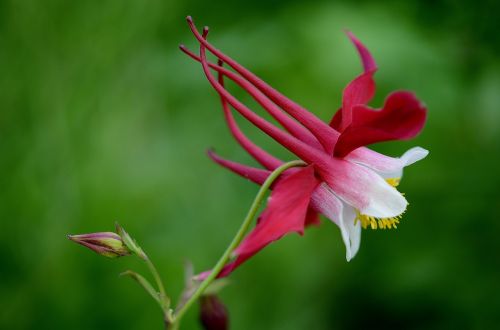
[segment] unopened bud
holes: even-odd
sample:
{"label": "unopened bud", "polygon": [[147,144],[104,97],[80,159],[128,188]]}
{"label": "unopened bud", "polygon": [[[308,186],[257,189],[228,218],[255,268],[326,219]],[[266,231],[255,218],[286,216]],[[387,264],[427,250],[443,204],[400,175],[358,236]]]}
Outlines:
{"label": "unopened bud", "polygon": [[100,232],[98,233],[85,234],[77,235],[68,235],[68,238],[73,241],[88,248],[101,255],[110,258],[116,258],[122,256],[130,255],[130,251],[125,245],[122,239],[118,234],[111,232]]}
{"label": "unopened bud", "polygon": [[214,295],[205,295],[200,298],[200,320],[205,330],[224,330],[228,329],[229,325],[228,313],[226,308],[219,298]]}

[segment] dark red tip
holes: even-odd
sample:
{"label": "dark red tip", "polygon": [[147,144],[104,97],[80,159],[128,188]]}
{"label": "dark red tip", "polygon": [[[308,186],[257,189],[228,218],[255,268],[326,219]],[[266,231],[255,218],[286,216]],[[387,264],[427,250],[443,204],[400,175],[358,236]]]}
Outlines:
{"label": "dark red tip", "polygon": [[189,14],[186,18],[186,21],[190,23],[193,23],[193,20],[191,16]]}
{"label": "dark red tip", "polygon": [[215,148],[211,147],[206,150],[207,155],[211,158],[213,158],[213,156],[215,152]]}

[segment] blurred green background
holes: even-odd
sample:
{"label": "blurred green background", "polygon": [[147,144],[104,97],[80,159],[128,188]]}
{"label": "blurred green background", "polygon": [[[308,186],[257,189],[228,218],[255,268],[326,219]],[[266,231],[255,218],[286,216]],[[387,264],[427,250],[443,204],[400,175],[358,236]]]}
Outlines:
{"label": "blurred green background", "polygon": [[[183,18],[192,14],[199,26],[211,26],[211,40],[220,48],[326,121],[339,106],[342,88],[361,71],[359,58],[341,29],[350,28],[372,51],[380,67],[376,77],[379,89],[372,105],[380,106],[388,93],[396,89],[412,89],[430,108],[426,130],[414,141],[386,143],[373,148],[395,156],[417,144],[430,150],[429,158],[408,168],[401,187],[411,204],[400,227],[394,231],[364,231],[360,253],[348,264],[338,230],[330,221],[307,231],[305,236],[292,235],[269,247],[237,271],[222,296],[230,311],[233,329],[492,329],[500,325],[500,223],[498,215],[500,204],[500,57],[499,4],[494,1],[212,1],[124,0],[120,1],[0,1],[0,268],[0,329],[162,329],[160,311],[151,299],[133,282],[116,275],[129,268],[146,273],[146,268],[132,257],[109,261],[67,241],[65,234],[112,230],[116,219],[139,241],[159,267],[171,295],[177,297],[182,287],[182,261],[192,259],[198,272],[209,268],[222,252],[239,225],[258,187],[212,164],[204,153],[212,145],[222,155],[241,162],[255,164],[228,135],[217,96],[205,79],[200,66],[183,55],[177,47],[180,42],[198,51]],[[267,149],[287,159],[293,159],[273,141],[240,120],[245,131]],[[185,318],[184,329],[199,329],[195,308]],[[254,106],[244,92],[231,88],[243,100]]]}

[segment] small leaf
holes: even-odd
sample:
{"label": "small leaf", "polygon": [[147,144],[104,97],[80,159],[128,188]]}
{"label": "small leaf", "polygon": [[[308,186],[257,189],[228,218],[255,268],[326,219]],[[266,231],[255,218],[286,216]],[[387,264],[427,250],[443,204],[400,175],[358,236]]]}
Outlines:
{"label": "small leaf", "polygon": [[130,235],[117,223],[115,223],[117,233],[120,236],[124,243],[128,248],[130,250],[138,256],[144,260],[148,259],[144,252],[134,239],[132,239]]}

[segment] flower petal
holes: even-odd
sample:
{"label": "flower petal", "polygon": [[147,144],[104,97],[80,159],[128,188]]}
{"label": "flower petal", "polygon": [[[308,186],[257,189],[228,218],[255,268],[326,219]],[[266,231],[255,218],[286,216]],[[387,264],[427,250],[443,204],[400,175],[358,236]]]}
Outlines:
{"label": "flower petal", "polygon": [[396,216],[402,213],[406,209],[407,203],[406,199],[393,187],[386,182],[380,175],[368,168],[342,159],[332,158],[329,164],[317,164],[316,168],[321,177],[341,200],[354,207],[364,214],[382,218]]}
{"label": "flower petal", "polygon": [[400,91],[390,94],[381,110],[376,110],[363,106],[359,105],[353,108],[353,113],[352,122],[340,135],[335,146],[334,155],[341,158],[344,157],[356,148],[377,142],[393,140],[404,140],[412,138],[418,134],[422,129],[426,119],[426,108],[411,92]]}
{"label": "flower petal", "polygon": [[361,232],[361,226],[359,222],[355,224],[355,210],[347,204],[341,202],[339,198],[335,195],[329,186],[325,183],[321,183],[314,191],[311,200],[311,207],[324,215],[338,226],[341,232],[341,235],[346,248],[346,258],[348,262],[355,256],[359,249]]}
{"label": "flower petal", "polygon": [[355,220],[356,216],[355,209],[344,203],[343,204],[342,221],[343,227],[347,232],[348,239],[351,245],[350,255],[346,255],[347,262],[351,260],[355,257],[359,250],[361,238],[361,232],[362,227],[360,222]]}
{"label": "flower petal", "polygon": [[[213,150],[208,150],[207,153],[212,160],[218,164],[243,177],[248,179],[253,182],[259,185],[262,185],[271,173],[271,171],[252,167],[245,165],[232,161],[225,159],[216,154]],[[318,212],[310,208],[309,208],[307,212],[305,223],[305,227],[312,226],[320,226],[320,221]],[[283,173],[276,181],[274,181],[270,188],[272,190],[276,184],[286,177],[299,170],[298,168],[291,168]]]}
{"label": "flower petal", "polygon": [[318,226],[321,224],[318,212],[313,209],[310,206],[309,208],[306,216],[305,225],[306,227],[311,226]]}
{"label": "flower petal", "polygon": [[370,71],[362,74],[349,83],[343,91],[342,104],[342,109],[339,114],[340,118],[335,120],[332,119],[332,123],[339,121],[341,123],[340,127],[333,127],[342,132],[352,123],[353,111],[353,107],[357,105],[365,105],[372,99],[375,93],[375,83],[372,77],[374,72]]}
{"label": "flower petal", "polygon": [[341,110],[336,113],[330,122],[330,126],[341,132],[352,122],[352,109],[355,105],[362,104],[367,104],[373,97],[375,93],[375,83],[373,79],[373,76],[377,68],[376,64],[371,54],[368,50],[350,31],[346,31],[346,33],[356,48],[359,54],[363,64],[364,72],[349,83],[343,91],[342,106]]}
{"label": "flower petal", "polygon": [[424,158],[428,155],[429,151],[420,147],[415,147],[408,150],[399,158],[390,157],[363,147],[355,150],[348,154],[345,159],[368,167],[376,171],[385,178],[401,178],[403,168],[412,164]]}
{"label": "flower petal", "polygon": [[[319,183],[315,177],[313,168],[310,166],[301,169],[284,179],[276,185],[270,196],[267,208],[264,210],[256,227],[244,240],[234,252],[236,259],[224,267],[218,277],[223,277],[228,275],[235,269],[270,243],[279,239],[283,236],[291,232],[303,233],[311,195]],[[204,273],[197,277],[200,279],[208,275]]]}
{"label": "flower petal", "polygon": [[377,66],[373,57],[369,51],[363,43],[356,37],[355,37],[353,33],[349,31],[346,31],[346,35],[347,34],[351,41],[355,46],[359,54],[363,64],[364,70],[364,72],[367,72],[377,70]]}
{"label": "flower petal", "polygon": [[237,254],[253,254],[273,241],[277,240],[289,232],[297,232],[302,234],[304,229],[305,220],[311,195],[313,191],[319,183],[315,177],[313,167],[309,166],[300,170],[286,178],[276,185],[269,199],[268,206],[261,215],[259,224],[255,228],[240,245],[235,252]]}

